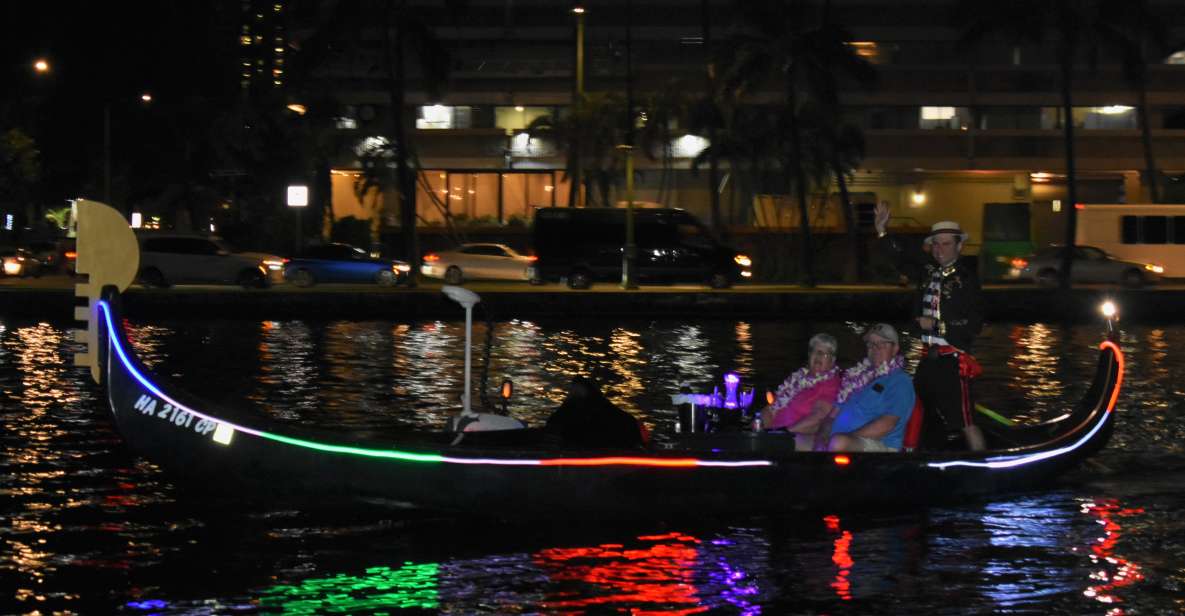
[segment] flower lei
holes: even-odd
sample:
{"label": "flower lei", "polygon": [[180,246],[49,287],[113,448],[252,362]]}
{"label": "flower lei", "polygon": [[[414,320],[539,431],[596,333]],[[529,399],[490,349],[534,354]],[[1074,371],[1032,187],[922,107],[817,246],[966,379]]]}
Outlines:
{"label": "flower lei", "polygon": [[829,371],[812,375],[808,367],[804,367],[791,374],[779,387],[776,393],[774,408],[778,409],[782,408],[799,393],[833,377],[839,373],[839,366],[833,366]]}
{"label": "flower lei", "polygon": [[841,403],[845,402],[849,397],[863,389],[876,379],[893,371],[903,369],[904,365],[904,359],[902,355],[897,355],[878,367],[873,367],[870,360],[866,358],[851,368],[844,372],[836,402]]}

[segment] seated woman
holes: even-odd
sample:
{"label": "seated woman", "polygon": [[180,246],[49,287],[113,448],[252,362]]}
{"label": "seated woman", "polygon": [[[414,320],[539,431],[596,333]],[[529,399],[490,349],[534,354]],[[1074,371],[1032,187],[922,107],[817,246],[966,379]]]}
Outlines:
{"label": "seated woman", "polygon": [[840,384],[840,371],[835,364],[837,340],[829,334],[821,333],[812,337],[808,343],[808,365],[791,374],[777,390],[774,403],[762,412],[762,426],[767,429],[786,428],[801,435],[806,435],[805,448],[809,449],[810,436],[818,422],[802,423],[817,408],[828,408],[835,400]]}
{"label": "seated woman", "polygon": [[831,451],[899,451],[902,447],[905,429],[913,409],[915,395],[912,380],[903,370],[904,360],[900,354],[897,333],[891,325],[880,323],[869,328],[864,335],[868,357],[844,373],[836,403],[820,422],[815,441],[817,449],[824,445]]}

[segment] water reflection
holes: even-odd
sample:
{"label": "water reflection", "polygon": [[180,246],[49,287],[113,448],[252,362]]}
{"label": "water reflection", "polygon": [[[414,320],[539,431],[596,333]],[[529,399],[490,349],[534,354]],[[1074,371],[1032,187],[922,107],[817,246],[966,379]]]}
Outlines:
{"label": "water reflection", "polygon": [[[1098,568],[1092,571],[1089,578],[1096,583],[1087,587],[1083,594],[1087,597],[1104,604],[1114,604],[1123,602],[1119,590],[1144,580],[1140,565],[1116,553],[1115,548],[1123,534],[1119,519],[1144,514],[1144,509],[1123,507],[1117,499],[1106,498],[1082,503],[1081,512],[1095,518],[1102,527],[1102,536],[1095,538],[1095,542],[1089,546],[1088,555],[1093,566]],[[1121,609],[1117,608],[1108,612],[1108,616],[1122,616],[1125,612]],[[1081,552],[1080,547],[1074,550]]]}
{"label": "water reflection", "polygon": [[[224,511],[195,511],[158,468],[134,458],[115,432],[101,392],[70,366],[74,348],[66,327],[0,321],[0,504],[10,522],[0,527],[0,565],[9,583],[12,612],[157,612],[310,611],[350,613],[424,609],[457,614],[621,611],[749,613],[951,613],[953,596],[988,611],[1035,613],[1179,613],[1179,524],[1171,513],[1181,508],[1179,451],[1185,440],[1184,385],[1185,327],[1130,327],[1121,333],[1129,370],[1114,439],[1085,483],[1080,474],[1059,491],[1009,496],[992,503],[904,516],[857,514],[789,521],[760,520],[663,527],[661,531],[599,534],[597,540],[536,541],[530,529],[492,549],[474,545],[472,530],[426,533],[412,524],[374,525],[350,540],[331,523],[308,524],[297,515],[242,524]],[[232,321],[136,324],[133,343],[148,364],[201,396],[294,421],[345,429],[435,429],[460,404],[463,325],[455,322],[357,322]],[[489,389],[509,375],[517,385],[512,411],[537,426],[548,415],[573,373],[602,377],[609,395],[656,426],[670,419],[666,396],[685,378],[694,388],[715,384],[726,370],[742,368],[758,386],[779,381],[802,363],[808,337],[819,330],[838,334],[842,364],[860,356],[859,323],[512,321],[496,324]],[[979,392],[1002,401],[991,406],[1023,420],[1039,420],[1082,393],[1095,364],[1098,327],[999,324],[975,346],[992,379]],[[476,325],[475,365],[481,366],[485,323]]]}

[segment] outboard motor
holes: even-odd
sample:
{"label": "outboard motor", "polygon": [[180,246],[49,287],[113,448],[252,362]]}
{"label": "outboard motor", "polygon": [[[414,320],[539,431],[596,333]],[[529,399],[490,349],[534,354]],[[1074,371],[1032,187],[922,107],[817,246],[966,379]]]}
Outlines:
{"label": "outboard motor", "polygon": [[[445,285],[442,290],[447,296],[463,306],[466,314],[464,372],[463,408],[460,414],[450,419],[449,426],[450,431],[461,433],[466,432],[512,430],[525,429],[526,425],[518,419],[495,413],[480,413],[473,410],[471,404],[471,349],[472,327],[472,307],[480,301],[480,297],[474,292],[459,286]],[[454,444],[460,441],[460,434]]]}

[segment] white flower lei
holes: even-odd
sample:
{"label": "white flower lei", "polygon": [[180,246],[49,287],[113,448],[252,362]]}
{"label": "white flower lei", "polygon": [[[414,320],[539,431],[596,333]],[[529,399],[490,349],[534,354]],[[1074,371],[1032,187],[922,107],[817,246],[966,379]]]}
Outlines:
{"label": "white flower lei", "polygon": [[834,366],[829,370],[812,376],[808,367],[804,367],[791,374],[779,387],[777,391],[774,406],[775,410],[782,408],[799,393],[808,389],[839,374],[839,366]]}
{"label": "white flower lei", "polygon": [[863,389],[876,379],[889,373],[904,368],[904,359],[902,355],[897,355],[878,367],[873,367],[870,360],[866,358],[845,372],[842,378],[836,403],[843,403],[852,395]]}

